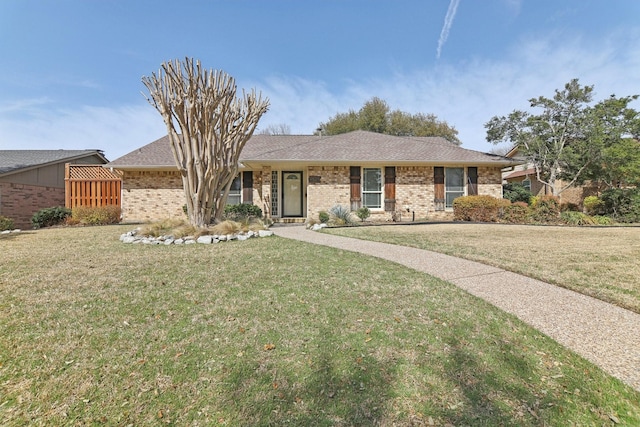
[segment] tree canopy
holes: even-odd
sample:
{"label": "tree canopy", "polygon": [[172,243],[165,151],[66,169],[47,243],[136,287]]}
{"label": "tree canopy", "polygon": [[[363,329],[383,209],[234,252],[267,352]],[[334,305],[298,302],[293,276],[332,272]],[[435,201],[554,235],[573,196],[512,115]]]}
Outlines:
{"label": "tree canopy", "polygon": [[[578,79],[573,79],[561,90],[556,90],[553,98],[541,97],[530,99],[530,107],[541,110],[538,115],[525,111],[515,110],[507,116],[494,117],[484,125],[487,130],[487,141],[494,143],[509,142],[520,150],[535,169],[538,180],[548,185],[554,195],[558,195],[566,189],[587,179],[606,180],[605,172],[611,176],[607,179],[611,184],[619,182],[626,172],[622,169],[619,160],[626,155],[620,153],[634,153],[638,148],[637,138],[640,127],[640,117],[637,112],[627,106],[638,96],[616,98],[613,94],[610,98],[592,105],[593,95],[593,86],[581,86]],[[559,180],[563,180],[563,186],[558,185]]]}
{"label": "tree canopy", "polygon": [[186,198],[187,214],[192,225],[199,227],[207,226],[212,218],[217,221],[222,216],[230,188],[238,172],[238,158],[245,144],[254,132],[260,118],[268,109],[269,101],[253,90],[248,93],[243,92],[241,97],[236,97],[237,89],[234,78],[222,71],[203,69],[199,61],[188,58],[183,62],[176,60],[163,63],[157,74],[142,78],[143,83],[149,91],[148,102],[157,109],[165,123],[176,165],[181,174]]}
{"label": "tree canopy", "polygon": [[327,121],[319,124],[318,131],[325,135],[335,135],[358,130],[362,130],[398,136],[437,136],[442,137],[457,145],[461,145],[457,130],[444,121],[440,121],[435,115],[419,113],[413,114],[397,110],[391,111],[387,103],[379,98],[375,97],[368,101],[357,111],[350,110],[345,113],[338,113]]}

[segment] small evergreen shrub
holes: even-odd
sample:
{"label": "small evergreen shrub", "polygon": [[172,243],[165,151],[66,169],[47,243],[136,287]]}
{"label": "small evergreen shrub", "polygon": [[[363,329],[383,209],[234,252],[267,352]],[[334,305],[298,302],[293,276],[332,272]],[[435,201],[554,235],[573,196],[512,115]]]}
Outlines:
{"label": "small evergreen shrub", "polygon": [[368,218],[369,218],[371,214],[369,208],[365,207],[360,207],[355,213],[361,220],[363,222]]}
{"label": "small evergreen shrub", "polygon": [[507,199],[512,203],[519,202],[523,202],[528,204],[533,194],[521,184],[517,183],[507,183],[503,185],[503,198]]}
{"label": "small evergreen shrub", "polygon": [[224,215],[225,219],[235,221],[239,221],[262,217],[262,211],[257,205],[251,204],[235,204],[225,206]]}
{"label": "small evergreen shrub", "polygon": [[0,216],[0,231],[10,230],[14,229],[14,222],[12,219],[5,216]]}
{"label": "small evergreen shrub", "polygon": [[574,212],[580,212],[579,206],[577,204],[570,202],[565,202],[561,203],[560,208],[561,212],[571,211]]}
{"label": "small evergreen shrub", "polygon": [[506,206],[503,208],[502,217],[502,221],[507,223],[518,224],[524,224],[528,222],[529,207],[527,203],[519,201]]}
{"label": "small evergreen shrub", "polygon": [[506,204],[510,204],[509,200],[499,199],[486,195],[479,195],[477,196],[465,196],[456,198],[453,202],[454,216],[454,220],[463,221],[492,222],[496,222],[499,220],[502,208],[506,206]]}
{"label": "small evergreen shrub", "polygon": [[320,211],[319,214],[319,219],[320,223],[325,224],[326,224],[329,222],[330,218],[330,216],[328,212],[324,211]]}
{"label": "small evergreen shrub", "polygon": [[80,206],[72,208],[71,219],[73,224],[92,225],[101,225],[116,224],[120,222],[121,210],[119,206],[102,206],[98,207]]}
{"label": "small evergreen shrub", "polygon": [[583,201],[583,205],[585,212],[589,215],[597,215],[603,213],[604,204],[602,200],[596,196],[586,196]]}
{"label": "small evergreen shrub", "polygon": [[555,196],[541,196],[541,197],[536,198],[534,205],[533,203],[530,210],[530,220],[536,223],[557,223],[560,219],[560,204],[559,199]]}
{"label": "small evergreen shrub", "polygon": [[340,205],[334,205],[329,211],[329,212],[335,225],[350,225],[354,223],[351,210],[347,207]]}
{"label": "small evergreen shrub", "polygon": [[34,214],[31,219],[32,225],[34,229],[38,229],[43,227],[47,227],[64,223],[67,217],[71,216],[72,213],[71,210],[64,207],[60,207],[45,208],[41,209]]}

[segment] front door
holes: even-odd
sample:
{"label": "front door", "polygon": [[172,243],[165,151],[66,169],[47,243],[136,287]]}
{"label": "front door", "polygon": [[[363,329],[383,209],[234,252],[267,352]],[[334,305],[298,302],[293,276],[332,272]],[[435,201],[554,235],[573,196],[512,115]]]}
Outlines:
{"label": "front door", "polygon": [[282,177],[282,184],[283,188],[282,197],[283,210],[282,215],[284,217],[301,217],[303,213],[303,189],[302,172],[283,172]]}

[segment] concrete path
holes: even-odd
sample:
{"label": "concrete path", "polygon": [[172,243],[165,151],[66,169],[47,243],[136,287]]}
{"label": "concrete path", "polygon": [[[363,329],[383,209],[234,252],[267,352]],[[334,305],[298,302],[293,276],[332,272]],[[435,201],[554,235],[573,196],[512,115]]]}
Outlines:
{"label": "concrete path", "polygon": [[274,233],[279,236],[365,254],[389,260],[447,281],[515,316],[597,365],[607,372],[640,391],[640,315],[605,302],[531,278],[479,263],[425,250],[394,245],[337,236],[308,230],[303,226],[273,226]]}

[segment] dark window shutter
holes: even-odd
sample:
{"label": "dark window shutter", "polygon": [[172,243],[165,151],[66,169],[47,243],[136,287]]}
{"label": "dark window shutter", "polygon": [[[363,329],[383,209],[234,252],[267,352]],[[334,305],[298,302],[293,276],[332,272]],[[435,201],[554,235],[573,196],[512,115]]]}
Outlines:
{"label": "dark window shutter", "polygon": [[385,211],[390,212],[394,212],[396,203],[396,167],[385,167],[385,171],[384,182],[385,180],[384,193]]}
{"label": "dark window shutter", "polygon": [[248,204],[253,204],[253,171],[243,171],[242,178],[242,197],[243,203]]}
{"label": "dark window shutter", "polygon": [[467,195],[478,195],[478,167],[468,167],[467,172]]}
{"label": "dark window shutter", "polygon": [[434,167],[434,200],[435,210],[439,211],[444,210],[445,204],[445,192],[444,183],[445,179],[444,172],[444,167]]}
{"label": "dark window shutter", "polygon": [[358,210],[361,206],[361,168],[358,166],[350,166],[350,192],[351,210]]}

